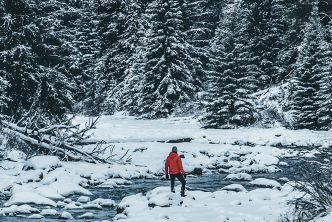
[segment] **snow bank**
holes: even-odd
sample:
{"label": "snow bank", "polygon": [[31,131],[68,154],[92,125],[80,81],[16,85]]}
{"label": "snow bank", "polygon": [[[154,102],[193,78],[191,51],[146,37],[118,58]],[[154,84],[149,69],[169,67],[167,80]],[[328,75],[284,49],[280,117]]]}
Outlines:
{"label": "snow bank", "polygon": [[[330,140],[331,136],[330,132],[322,132],[306,130],[289,130],[282,127],[266,129],[252,127],[250,128],[228,129],[219,130],[213,129],[202,130],[199,121],[188,117],[160,119],[156,120],[143,120],[128,116],[115,116],[103,116],[99,119],[97,127],[92,133],[94,133],[90,140],[104,140],[108,142],[122,143],[129,142],[149,142],[166,141],[187,138],[193,138],[191,142],[196,143],[207,144],[212,143],[245,145],[250,144],[268,146],[274,146],[278,145],[289,146],[302,146],[315,145],[322,146],[327,144],[331,144]],[[74,120],[73,124],[80,124],[82,126],[89,121],[88,117],[77,116]],[[135,148],[145,147],[142,144]],[[142,153],[148,151],[149,146],[147,150],[142,150]]]}

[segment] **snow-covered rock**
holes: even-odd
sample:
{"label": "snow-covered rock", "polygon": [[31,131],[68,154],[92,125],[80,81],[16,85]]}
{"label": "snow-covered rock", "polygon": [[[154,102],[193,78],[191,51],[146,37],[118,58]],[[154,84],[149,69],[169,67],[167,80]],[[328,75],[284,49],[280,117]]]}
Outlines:
{"label": "snow-covered rock", "polygon": [[73,219],[73,216],[68,212],[64,211],[64,213],[63,211],[60,217],[62,219]]}
{"label": "snow-covered rock", "polygon": [[94,203],[88,203],[86,204],[82,204],[81,206],[85,209],[100,209],[101,211],[102,207],[98,204]]}
{"label": "snow-covered rock", "polygon": [[286,162],[279,162],[278,166],[279,164],[279,166],[288,167],[290,165]]}
{"label": "snow-covered rock", "polygon": [[0,193],[2,193],[7,190],[11,189],[11,188],[14,184],[14,180],[15,182],[16,178],[15,176],[3,175],[0,174]]}
{"label": "snow-covered rock", "polygon": [[35,213],[39,213],[40,211],[36,208],[34,208],[26,204],[22,204],[24,205],[20,205],[16,210],[17,213],[22,213],[26,214]]}
{"label": "snow-covered rock", "polygon": [[33,214],[29,216],[28,219],[40,219],[44,218],[44,216],[39,214]]}
{"label": "snow-covered rock", "polygon": [[83,209],[83,207],[81,206],[79,206],[74,203],[70,203],[68,204],[63,208],[67,210],[79,209]]}
{"label": "snow-covered rock", "polygon": [[98,205],[106,207],[111,207],[116,205],[115,201],[110,199],[109,199],[98,198],[94,200],[90,203],[96,204],[100,204]]}
{"label": "snow-covered rock", "polygon": [[280,182],[289,182],[290,180],[288,178],[284,177],[280,178],[278,178],[277,181]]}
{"label": "snow-covered rock", "polygon": [[57,202],[57,207],[64,207],[68,204],[67,203],[60,201]]}
{"label": "snow-covered rock", "polygon": [[0,208],[0,215],[5,215],[3,216],[7,215],[11,215],[17,212],[17,210],[18,206],[16,205],[11,205],[13,206],[2,208]]}
{"label": "snow-covered rock", "polygon": [[90,201],[90,197],[86,196],[80,196],[77,200],[77,202],[84,203],[86,203]]}
{"label": "snow-covered rock", "polygon": [[183,200],[179,194],[180,193],[173,193],[169,191],[169,188],[166,192],[160,193],[154,196],[149,198],[148,205],[152,207],[158,206],[163,207],[167,207],[176,205],[180,206],[183,202]]}
{"label": "snow-covered rock", "polygon": [[279,188],[281,187],[280,183],[277,182],[277,181],[264,178],[258,178],[250,182],[249,183],[254,186],[265,187],[274,187]]}
{"label": "snow-covered rock", "polygon": [[53,209],[43,209],[40,213],[41,215],[46,216],[51,216],[58,215],[59,214],[57,210]]}
{"label": "snow-covered rock", "polygon": [[101,184],[96,187],[103,188],[111,188],[109,189],[116,187],[118,187],[118,184],[113,180],[115,179],[109,179],[107,180]]}
{"label": "snow-covered rock", "polygon": [[89,190],[88,190],[72,182],[58,181],[48,185],[52,188],[56,190],[57,190],[58,193],[63,196],[66,197],[72,194],[93,195],[92,194]]}
{"label": "snow-covered rock", "polygon": [[36,156],[31,158],[26,162],[26,163],[23,168],[23,170],[34,169],[34,170],[39,169],[43,169],[60,167],[61,165],[61,163],[57,156]]}
{"label": "snow-covered rock", "polygon": [[35,182],[39,182],[43,176],[43,171],[40,169],[36,169],[38,170],[27,171],[23,171],[16,177],[15,182],[16,183],[25,183],[34,181]]}
{"label": "snow-covered rock", "polygon": [[117,208],[117,212],[121,213],[124,212],[128,215],[128,214],[136,212],[142,210],[146,208],[150,208],[148,206],[148,201],[146,197],[141,194],[143,193],[139,193],[139,194],[134,195],[123,198],[121,202],[118,204]]}
{"label": "snow-covered rock", "polygon": [[240,192],[247,192],[247,191],[242,185],[238,184],[230,184],[232,185],[228,185],[222,188],[221,190],[231,191]]}
{"label": "snow-covered rock", "polygon": [[276,157],[268,154],[259,154],[257,155],[253,158],[256,162],[257,163],[259,164],[268,166],[273,165],[277,165],[279,161],[280,160]]}
{"label": "snow-covered rock", "polygon": [[4,205],[5,206],[15,205],[20,204],[27,204],[31,203],[33,204],[48,205],[56,207],[57,205],[55,202],[50,199],[47,198],[35,193],[31,192],[16,192],[18,193],[14,193],[11,197]]}
{"label": "snow-covered rock", "polygon": [[230,174],[224,179],[229,180],[235,180],[246,181],[250,181],[252,180],[252,176],[246,173],[240,173],[236,174]]}

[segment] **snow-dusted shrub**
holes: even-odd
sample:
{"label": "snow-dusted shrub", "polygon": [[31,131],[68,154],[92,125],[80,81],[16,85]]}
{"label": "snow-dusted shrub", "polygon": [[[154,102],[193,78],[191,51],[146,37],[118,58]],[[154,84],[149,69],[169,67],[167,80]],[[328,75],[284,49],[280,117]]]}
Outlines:
{"label": "snow-dusted shrub", "polygon": [[[301,164],[299,172],[301,172],[301,174],[293,184],[293,189],[301,194],[296,196],[287,203],[293,206],[291,214],[281,220],[281,222],[286,221],[294,221],[296,222],[313,220],[316,217],[323,216],[331,211],[332,203],[332,169],[331,165],[324,162],[327,159],[330,160],[332,159],[332,154],[327,151],[321,159],[324,161],[305,161]],[[288,217],[288,220],[284,219]]]}

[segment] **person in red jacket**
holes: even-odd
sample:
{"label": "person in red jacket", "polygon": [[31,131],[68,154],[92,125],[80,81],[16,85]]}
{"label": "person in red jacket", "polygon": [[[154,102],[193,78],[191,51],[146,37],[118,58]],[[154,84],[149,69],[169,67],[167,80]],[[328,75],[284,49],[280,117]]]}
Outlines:
{"label": "person in red jacket", "polygon": [[169,180],[169,175],[170,173],[171,185],[171,192],[175,193],[174,185],[175,179],[176,178],[182,183],[181,192],[181,196],[182,196],[186,195],[184,194],[186,182],[184,178],[185,176],[186,178],[185,171],[183,170],[181,158],[178,156],[177,152],[177,148],[175,145],[172,149],[172,151],[167,158],[165,162],[165,169],[166,179]]}

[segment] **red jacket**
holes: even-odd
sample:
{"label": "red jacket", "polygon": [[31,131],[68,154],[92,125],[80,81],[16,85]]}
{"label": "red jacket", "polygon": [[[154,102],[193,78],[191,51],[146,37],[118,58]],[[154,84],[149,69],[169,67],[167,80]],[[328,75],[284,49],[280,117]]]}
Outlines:
{"label": "red jacket", "polygon": [[167,158],[165,164],[165,174],[168,175],[168,173],[171,174],[177,174],[181,172],[183,174],[185,174],[185,171],[183,170],[181,158],[176,154],[178,153],[171,152]]}

